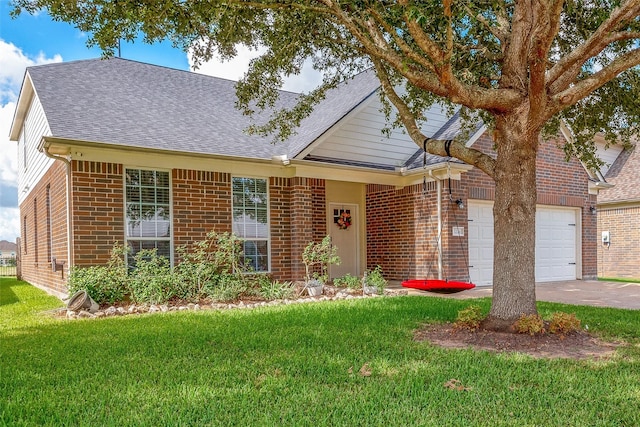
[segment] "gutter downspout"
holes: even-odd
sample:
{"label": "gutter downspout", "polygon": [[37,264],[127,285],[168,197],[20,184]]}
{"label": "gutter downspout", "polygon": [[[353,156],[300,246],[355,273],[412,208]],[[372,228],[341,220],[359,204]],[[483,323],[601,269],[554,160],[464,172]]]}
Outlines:
{"label": "gutter downspout", "polygon": [[52,154],[48,151],[48,147],[43,139],[40,150],[42,152],[50,159],[64,161],[66,168],[66,185],[67,231],[67,245],[68,257],[67,261],[68,271],[70,271],[73,265],[73,247],[72,240],[73,242],[72,213],[72,198],[71,200],[72,187],[71,172],[72,174],[71,161],[71,156],[61,156]]}
{"label": "gutter downspout", "polygon": [[432,170],[429,170],[429,176],[436,181],[437,185],[437,240],[437,253],[438,277],[439,281],[443,279],[443,271],[442,248],[442,238],[441,240],[442,232],[442,187],[441,180],[434,175]]}

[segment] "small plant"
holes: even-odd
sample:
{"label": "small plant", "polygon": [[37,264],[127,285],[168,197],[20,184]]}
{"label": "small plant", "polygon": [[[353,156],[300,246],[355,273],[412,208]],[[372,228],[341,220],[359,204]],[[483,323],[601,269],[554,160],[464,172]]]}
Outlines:
{"label": "small plant", "polygon": [[222,302],[233,301],[238,299],[247,292],[248,288],[246,281],[241,275],[225,272],[217,276],[217,280],[215,282],[211,282],[207,284],[204,289],[205,295],[214,300]]}
{"label": "small plant", "polygon": [[520,318],[514,323],[514,330],[519,333],[532,335],[532,336],[537,334],[541,335],[546,332],[544,322],[542,318],[537,314],[529,314],[531,315],[522,314]]}
{"label": "small plant", "polygon": [[268,301],[280,299],[284,299],[289,298],[294,295],[294,290],[293,283],[289,281],[283,282],[267,280],[266,282],[261,282],[257,291],[258,295]]}
{"label": "small plant", "polygon": [[333,281],[334,285],[338,287],[345,287],[349,289],[355,290],[359,290],[363,287],[360,278],[351,275],[348,273],[344,276],[339,278],[335,278]]}
{"label": "small plant", "polygon": [[576,318],[575,314],[570,314],[562,312],[556,312],[552,314],[551,319],[549,323],[549,332],[553,334],[559,334],[564,335],[579,331],[581,327],[581,323],[579,319]]}
{"label": "small plant", "polygon": [[328,279],[328,269],[330,265],[339,265],[341,261],[337,253],[337,247],[332,245],[330,236],[325,236],[321,242],[310,242],[303,251],[302,255],[302,259],[305,266],[305,278],[307,283],[313,279],[317,279],[323,283],[326,283]]}
{"label": "small plant", "polygon": [[470,305],[470,306],[458,312],[458,315],[453,325],[455,329],[477,330],[480,326],[481,323],[484,318],[482,311],[480,306],[476,305]]}
{"label": "small plant", "polygon": [[382,295],[387,284],[387,282],[384,278],[382,274],[382,268],[378,265],[371,271],[366,271],[362,280],[363,286],[363,290],[367,293],[375,293],[379,295]]}

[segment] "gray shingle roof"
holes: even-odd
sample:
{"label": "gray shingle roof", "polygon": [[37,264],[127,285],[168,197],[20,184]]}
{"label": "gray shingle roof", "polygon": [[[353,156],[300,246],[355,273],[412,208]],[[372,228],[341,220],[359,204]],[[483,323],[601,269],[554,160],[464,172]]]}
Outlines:
{"label": "gray shingle roof", "polygon": [[[228,80],[117,58],[105,60],[96,59],[30,67],[28,71],[47,117],[53,136],[62,138],[157,149],[259,158],[268,158],[283,151],[283,147],[277,147],[270,143],[270,139],[247,135],[244,131],[251,122],[236,109],[235,82]],[[283,91],[281,98],[284,105],[291,105],[298,95]]]}
{"label": "gray shingle roof", "polygon": [[622,151],[605,176],[607,182],[614,185],[614,187],[601,192],[598,196],[598,203],[606,203],[632,201],[640,201],[640,149],[635,145]]}
{"label": "gray shingle roof", "polygon": [[[379,87],[379,82],[372,69],[359,74],[326,93],[326,98],[318,104],[289,140],[283,143],[271,144],[272,138],[248,135],[245,131],[252,121],[235,108],[236,96],[234,81],[118,58],[75,61],[30,67],[28,71],[54,137],[76,140],[182,152],[221,155],[270,160],[271,156],[286,154],[292,159],[327,131],[361,103],[374,96]],[[455,114],[434,137],[449,139],[459,131],[459,117]],[[279,107],[293,107],[299,94],[282,91],[280,95]],[[412,168],[421,166],[422,150],[418,150],[407,165]],[[254,117],[256,123],[264,123],[268,118],[268,111]],[[439,163],[446,159],[429,155],[429,163]]]}
{"label": "gray shingle roof", "polygon": [[[48,120],[53,136],[69,139],[165,150],[267,159],[274,155],[288,154],[292,158],[377,89],[379,83],[373,72],[364,72],[328,92],[325,99],[320,102],[291,139],[283,143],[272,144],[271,138],[247,135],[245,131],[252,121],[235,108],[236,96],[234,81],[118,58],[75,61],[30,67],[28,71]],[[290,107],[295,104],[298,94],[282,91],[280,95],[280,107]],[[255,123],[264,123],[268,118],[266,112],[255,116]]]}

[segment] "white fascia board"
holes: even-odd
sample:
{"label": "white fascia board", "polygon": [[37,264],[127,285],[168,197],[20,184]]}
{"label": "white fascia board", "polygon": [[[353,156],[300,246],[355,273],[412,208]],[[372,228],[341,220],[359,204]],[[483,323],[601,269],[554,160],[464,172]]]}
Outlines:
{"label": "white fascia board", "polygon": [[30,105],[35,93],[32,82],[28,73],[28,71],[26,71],[14,114],[10,130],[9,137],[9,141],[18,141],[23,124],[29,109]]}

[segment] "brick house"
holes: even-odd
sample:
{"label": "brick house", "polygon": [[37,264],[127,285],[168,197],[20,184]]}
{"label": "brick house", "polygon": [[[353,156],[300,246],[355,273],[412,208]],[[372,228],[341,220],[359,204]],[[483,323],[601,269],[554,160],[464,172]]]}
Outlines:
{"label": "brick house", "polygon": [[610,147],[606,150],[601,146],[599,151],[605,163],[603,171],[606,181],[614,187],[602,192],[598,197],[597,215],[598,219],[598,277],[640,278],[640,151],[636,145],[625,149],[618,147]]}
{"label": "brick house", "polygon": [[[203,238],[209,230],[232,231],[245,239],[245,254],[256,270],[268,272],[276,279],[302,279],[304,268],[299,257],[306,243],[330,234],[344,262],[330,270],[331,276],[358,275],[380,264],[387,280],[433,277],[472,281],[479,285],[491,284],[493,255],[492,182],[483,172],[447,158],[424,154],[400,129],[384,136],[385,120],[377,93],[379,84],[372,72],[363,72],[331,91],[287,142],[274,144],[268,139],[244,133],[249,121],[235,109],[235,82],[116,58],[43,65],[27,69],[9,137],[18,143],[23,279],[57,294],[64,294],[69,267],[105,263],[114,242],[124,242],[135,251],[155,247],[175,264],[177,247]],[[596,277],[596,220],[589,210],[596,204],[597,184],[576,159],[566,162],[557,140],[540,144],[536,279],[542,281]],[[448,117],[444,109],[434,105],[426,114],[425,134],[440,139],[452,139],[460,130],[459,116]],[[493,141],[480,125],[466,143],[490,152]],[[353,220],[347,229],[338,228],[336,221],[346,211]],[[297,95],[283,91],[280,102],[285,107],[293,105]]]}

